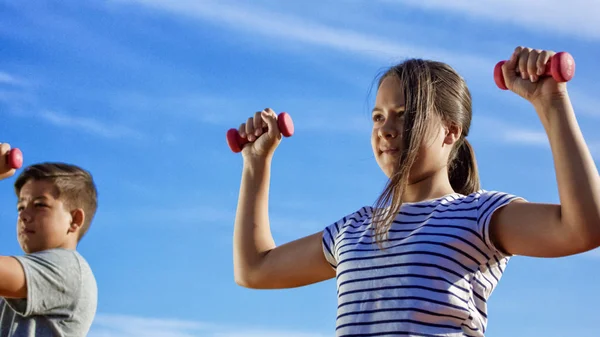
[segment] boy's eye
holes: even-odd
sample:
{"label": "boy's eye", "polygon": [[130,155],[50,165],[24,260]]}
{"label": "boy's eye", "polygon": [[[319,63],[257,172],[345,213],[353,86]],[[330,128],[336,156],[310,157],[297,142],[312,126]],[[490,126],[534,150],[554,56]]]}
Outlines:
{"label": "boy's eye", "polygon": [[47,205],[43,203],[36,203],[35,206],[38,207],[47,207]]}

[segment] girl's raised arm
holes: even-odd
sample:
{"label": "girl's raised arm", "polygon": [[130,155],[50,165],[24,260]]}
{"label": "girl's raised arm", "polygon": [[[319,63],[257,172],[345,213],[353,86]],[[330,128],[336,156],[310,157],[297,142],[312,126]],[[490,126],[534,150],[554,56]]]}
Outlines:
{"label": "girl's raised arm", "polygon": [[554,160],[560,201],[559,205],[514,202],[497,211],[492,218],[490,224],[490,234],[494,243],[502,250],[510,254],[541,257],[554,257],[565,256],[584,252],[600,246],[600,179],[597,168],[579,127],[570,101],[565,82],[561,83],[550,77],[542,77],[546,64],[554,52],[536,50],[518,47],[509,61],[503,65],[503,72],[507,87],[532,103],[547,133]]}
{"label": "girl's raised arm", "polygon": [[[247,144],[242,151],[244,162],[234,229],[233,252],[235,282],[243,287],[266,289],[299,287],[335,277],[335,271],[325,257],[323,250],[322,231],[280,246],[275,245],[270,229],[268,209],[271,162],[273,154],[281,138],[275,113],[270,109],[265,109],[240,126],[239,132],[241,137],[247,138],[251,143]],[[264,132],[265,127],[269,130]]]}

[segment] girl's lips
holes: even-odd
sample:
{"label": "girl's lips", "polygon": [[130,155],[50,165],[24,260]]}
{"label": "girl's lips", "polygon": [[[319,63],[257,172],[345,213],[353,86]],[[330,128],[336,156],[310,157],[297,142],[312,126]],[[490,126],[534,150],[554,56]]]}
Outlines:
{"label": "girl's lips", "polygon": [[398,149],[386,149],[381,151],[383,152],[381,153],[390,154],[397,154],[399,152]]}

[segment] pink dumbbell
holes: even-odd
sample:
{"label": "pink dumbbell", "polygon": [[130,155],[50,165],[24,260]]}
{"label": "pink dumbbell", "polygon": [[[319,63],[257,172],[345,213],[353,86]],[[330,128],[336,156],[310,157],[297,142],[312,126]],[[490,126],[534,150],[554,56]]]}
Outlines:
{"label": "pink dumbbell", "polygon": [[9,166],[10,169],[17,169],[21,168],[23,161],[23,156],[21,150],[17,148],[10,149],[6,156],[6,161]]}
{"label": "pink dumbbell", "polygon": [[[556,82],[567,82],[571,80],[575,73],[575,62],[572,56],[566,52],[559,52],[550,58],[547,64],[543,76],[552,76]],[[497,86],[503,90],[508,90],[505,83],[502,71],[502,65],[507,61],[499,61],[494,69],[494,79]]]}
{"label": "pink dumbbell", "polygon": [[[231,150],[235,153],[241,152],[244,145],[250,143],[246,138],[242,138],[239,134],[238,130],[234,128],[227,130],[226,139],[228,144]],[[286,112],[283,112],[278,115],[277,122],[280,131],[283,136],[288,137],[292,136],[294,132],[294,127],[292,119]]]}

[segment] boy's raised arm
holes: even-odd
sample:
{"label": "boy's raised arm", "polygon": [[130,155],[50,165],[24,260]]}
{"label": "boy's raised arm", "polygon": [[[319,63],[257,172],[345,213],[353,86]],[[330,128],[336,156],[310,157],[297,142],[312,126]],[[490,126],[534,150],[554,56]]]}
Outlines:
{"label": "boy's raised arm", "polygon": [[[22,265],[14,257],[4,256],[0,256],[0,297],[13,298],[27,298],[27,287],[25,275]],[[8,143],[0,143],[0,180],[8,178],[14,175],[15,170],[9,167],[7,159],[7,156],[11,148]]]}
{"label": "boy's raised arm", "polygon": [[8,159],[8,155],[11,149],[10,145],[7,143],[1,143],[0,141],[0,180],[2,180],[10,177],[14,175],[16,171],[15,169],[10,167]]}

